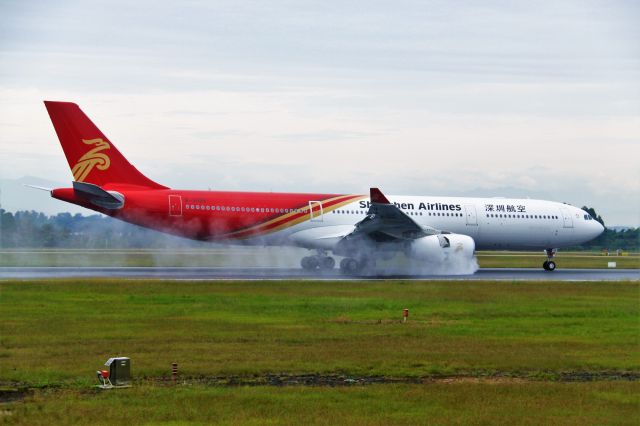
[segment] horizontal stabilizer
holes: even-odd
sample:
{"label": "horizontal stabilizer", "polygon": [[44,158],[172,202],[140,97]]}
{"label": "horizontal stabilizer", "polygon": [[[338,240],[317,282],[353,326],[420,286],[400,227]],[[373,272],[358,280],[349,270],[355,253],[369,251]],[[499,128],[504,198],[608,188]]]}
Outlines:
{"label": "horizontal stabilizer", "polygon": [[74,191],[78,197],[82,198],[99,207],[105,208],[110,210],[119,209],[124,206],[124,196],[116,192],[108,192],[96,185],[84,182],[78,182],[74,181],[73,184]]}
{"label": "horizontal stabilizer", "polygon": [[23,184],[23,186],[40,190],[51,192],[52,190],[52,188],[48,188],[40,186],[28,184]]}

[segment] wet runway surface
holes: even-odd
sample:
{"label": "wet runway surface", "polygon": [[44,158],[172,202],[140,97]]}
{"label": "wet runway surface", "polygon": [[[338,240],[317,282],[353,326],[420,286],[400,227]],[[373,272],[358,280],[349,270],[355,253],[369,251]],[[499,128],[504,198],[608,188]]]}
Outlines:
{"label": "wet runway surface", "polygon": [[402,279],[421,280],[425,279],[466,280],[541,280],[566,281],[636,280],[640,280],[640,270],[634,269],[558,269],[553,272],[547,272],[541,269],[507,268],[482,268],[472,275],[406,275],[398,274],[379,276],[344,276],[337,269],[333,271],[312,273],[301,269],[273,268],[258,267],[254,268],[206,267],[0,267],[0,279],[73,278],[82,277],[105,278],[139,278],[207,280],[229,279],[233,280],[270,279],[325,279],[329,280],[352,279]]}

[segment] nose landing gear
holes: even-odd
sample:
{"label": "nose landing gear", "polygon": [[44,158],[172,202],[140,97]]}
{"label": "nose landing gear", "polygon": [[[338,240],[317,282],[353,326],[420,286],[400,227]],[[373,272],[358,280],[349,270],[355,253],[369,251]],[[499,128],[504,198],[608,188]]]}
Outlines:
{"label": "nose landing gear", "polygon": [[557,251],[557,249],[546,249],[545,252],[547,256],[547,260],[543,263],[543,267],[545,271],[553,272],[556,268],[556,263],[552,260],[555,255]]}

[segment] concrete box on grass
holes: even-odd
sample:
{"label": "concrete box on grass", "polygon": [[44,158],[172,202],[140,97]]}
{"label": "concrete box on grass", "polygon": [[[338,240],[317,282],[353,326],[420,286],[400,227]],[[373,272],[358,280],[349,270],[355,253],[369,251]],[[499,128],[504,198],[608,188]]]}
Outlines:
{"label": "concrete box on grass", "polygon": [[118,357],[116,358],[109,358],[105,364],[109,369],[109,376],[111,383],[115,386],[124,386],[130,384],[131,376],[131,363],[130,358],[126,357]]}

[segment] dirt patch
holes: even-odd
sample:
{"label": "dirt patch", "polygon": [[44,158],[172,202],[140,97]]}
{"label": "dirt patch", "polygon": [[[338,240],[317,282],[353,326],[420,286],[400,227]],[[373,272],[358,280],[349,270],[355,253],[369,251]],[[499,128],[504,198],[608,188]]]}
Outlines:
{"label": "dirt patch", "polygon": [[32,394],[32,390],[25,388],[0,388],[0,404],[4,403],[8,403],[22,400],[23,399]]}
{"label": "dirt patch", "polygon": [[612,371],[605,371],[597,372],[583,371],[581,372],[564,372],[558,373],[558,381],[567,382],[578,382],[601,381],[636,381],[640,380],[640,372]]}
{"label": "dirt patch", "polygon": [[[640,372],[618,371],[576,371],[560,372],[547,371],[519,373],[514,372],[466,373],[444,376],[424,376],[420,377],[406,376],[364,376],[340,374],[291,374],[287,373],[254,375],[188,376],[179,376],[175,383],[179,385],[199,384],[204,386],[227,387],[252,386],[270,386],[279,387],[294,386],[317,387],[334,387],[363,386],[381,384],[512,384],[541,381],[554,382],[636,381],[640,381]],[[2,409],[1,404],[20,401],[33,394],[34,390],[22,384],[14,386],[0,386],[0,410]],[[134,378],[133,383],[138,384],[150,383],[161,385],[170,386],[174,384],[170,376]],[[100,390],[93,388],[83,390],[90,394],[100,394]],[[65,388],[63,383],[53,386],[49,386],[50,389],[60,389]]]}
{"label": "dirt patch", "polygon": [[[631,372],[605,371],[603,372],[547,372],[531,374],[498,373],[478,375],[467,374],[444,376],[432,376],[420,377],[404,376],[400,377],[380,376],[365,376],[330,374],[272,374],[245,376],[236,375],[226,376],[207,376],[179,377],[176,382],[187,384],[203,384],[209,386],[323,386],[333,387],[399,383],[397,384],[462,383],[486,383],[495,384],[518,383],[529,381],[588,382],[593,381],[640,381],[640,373]],[[148,378],[143,380],[164,384],[173,384],[171,377],[159,377],[157,378]]]}
{"label": "dirt patch", "polygon": [[531,379],[519,377],[447,377],[443,378],[441,377],[439,378],[430,379],[425,379],[423,383],[440,383],[447,384],[470,383],[497,384],[519,383],[523,383],[531,380]]}

